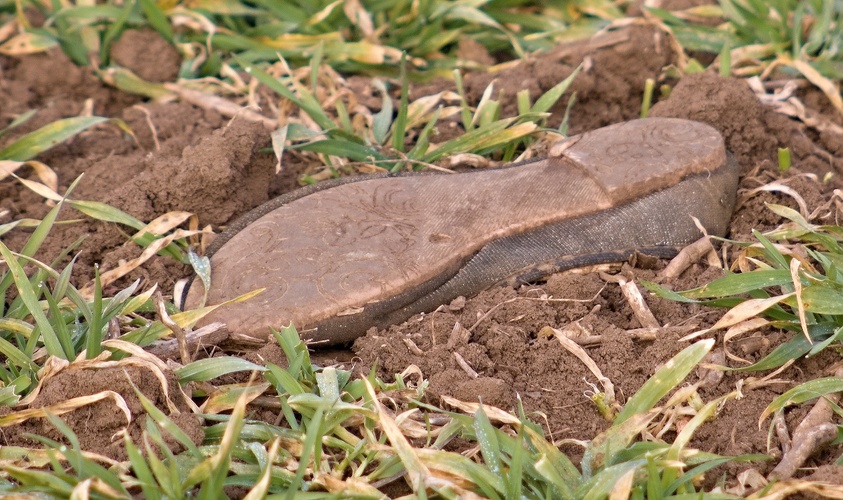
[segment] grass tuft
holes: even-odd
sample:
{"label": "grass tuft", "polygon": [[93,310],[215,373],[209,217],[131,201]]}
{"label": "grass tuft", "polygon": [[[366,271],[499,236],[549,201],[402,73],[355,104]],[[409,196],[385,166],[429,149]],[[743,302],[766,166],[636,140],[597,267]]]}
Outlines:
{"label": "grass tuft", "polygon": [[[696,7],[675,13],[653,7],[646,9],[668,25],[686,50],[721,54],[718,61],[720,74],[746,77],[756,75],[768,76],[777,71],[803,77],[824,92],[835,109],[843,115],[843,98],[835,82],[843,79],[843,8],[840,2],[833,0],[806,1],[802,0],[783,0],[772,2],[749,0],[720,0],[717,5]],[[726,22],[717,25],[718,20]]]}
{"label": "grass tuft", "polygon": [[745,371],[774,369],[805,355],[812,356],[833,345],[838,345],[843,335],[843,231],[839,226],[826,226],[811,224],[800,212],[784,206],[768,204],[768,208],[776,214],[790,221],[776,230],[765,234],[754,232],[757,243],[728,242],[742,248],[732,267],[741,273],[730,273],[703,286],[676,293],[653,283],[644,282],[645,286],[657,295],[674,300],[697,303],[730,309],[722,319],[710,328],[694,333],[691,338],[716,330],[726,329],[726,345],[734,338],[768,325],[795,333],[792,339],[780,345],[760,361],[749,363],[730,353],[731,358],[747,365],[736,370]]}

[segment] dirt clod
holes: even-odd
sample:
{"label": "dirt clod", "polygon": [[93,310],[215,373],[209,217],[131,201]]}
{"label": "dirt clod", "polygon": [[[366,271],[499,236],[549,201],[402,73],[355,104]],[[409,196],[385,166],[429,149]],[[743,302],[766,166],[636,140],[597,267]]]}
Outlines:
{"label": "dirt clod", "polygon": [[126,30],[112,46],[110,55],[114,63],[129,69],[143,79],[152,82],[161,82],[172,81],[177,77],[181,61],[181,56],[173,46],[153,30],[146,29],[142,30]]}

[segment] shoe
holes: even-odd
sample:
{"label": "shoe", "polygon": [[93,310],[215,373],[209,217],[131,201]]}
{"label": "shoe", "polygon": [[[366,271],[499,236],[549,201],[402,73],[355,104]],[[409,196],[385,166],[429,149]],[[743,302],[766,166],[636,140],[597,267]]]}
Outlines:
{"label": "shoe", "polygon": [[[667,257],[701,236],[692,218],[696,217],[709,234],[725,235],[732,212],[738,179],[738,166],[725,149],[722,136],[709,125],[681,119],[649,118],[618,124],[575,136],[553,146],[547,158],[509,166],[454,174],[406,174],[354,177],[325,182],[283,195],[248,213],[216,238],[209,251],[212,272],[208,303],[213,305],[263,287],[266,291],[248,300],[223,306],[204,318],[201,325],[220,320],[233,332],[266,339],[273,329],[293,323],[304,339],[325,344],[348,343],[372,328],[399,323],[417,313],[430,311],[460,296],[470,296],[498,283],[516,284],[533,281],[565,269],[626,259],[636,251]],[[186,292],[185,308],[198,308],[204,293],[201,281],[195,279]]]}

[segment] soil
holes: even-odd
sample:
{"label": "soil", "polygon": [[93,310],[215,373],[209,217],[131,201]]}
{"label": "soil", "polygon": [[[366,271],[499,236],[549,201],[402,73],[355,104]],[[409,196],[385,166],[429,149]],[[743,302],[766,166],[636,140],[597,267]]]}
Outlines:
{"label": "soil", "polygon": [[[436,404],[444,394],[513,410],[519,398],[530,415],[555,439],[590,439],[609,425],[585,395],[596,380],[583,364],[541,330],[579,328],[602,339],[587,351],[624,398],[632,395],[660,366],[688,344],[677,340],[692,330],[712,325],[723,311],[662,300],[641,291],[661,328],[653,341],[634,340],[629,331],[642,327],[616,284],[595,271],[563,273],[520,289],[494,288],[381,331],[372,330],[348,349],[314,354],[322,363],[353,359],[362,371],[375,364],[384,378],[415,364],[431,382],[427,397]],[[210,225],[217,229],[270,198],[297,187],[302,174],[317,173],[322,167],[290,154],[277,175],[268,130],[243,118],[230,119],[183,102],[150,102],[105,85],[87,69],[77,67],[59,52],[11,59],[0,55],[0,129],[25,110],[39,109],[32,120],[0,140],[0,146],[56,119],[80,114],[90,101],[94,114],[122,119],[136,132],[133,140],[111,125],[98,126],[38,157],[58,174],[60,193],[85,172],[73,198],[103,201],[145,221],[175,210],[197,214],[199,227]],[[819,90],[803,87],[797,95],[815,116],[832,126],[817,130],[762,105],[745,81],[708,73],[685,76],[679,81],[659,80],[663,68],[680,62],[667,33],[647,23],[635,22],[586,41],[565,45],[491,74],[480,70],[466,77],[467,96],[476,103],[491,81],[504,96],[503,114],[514,114],[516,92],[526,87],[534,100],[583,64],[571,90],[577,93],[568,128],[573,134],[639,116],[645,80],[651,78],[672,87],[672,93],[653,107],[650,116],[681,117],[705,122],[720,130],[742,167],[742,193],[776,179],[799,191],[811,211],[829,202],[843,166],[843,122]],[[799,382],[827,375],[839,356],[828,351],[797,363],[779,376],[789,383],[750,391],[743,398],[727,402],[718,416],[697,432],[691,446],[721,454],[762,453],[779,448],[775,436],[769,444],[766,423],[759,428],[758,416],[774,397]],[[106,270],[141,253],[137,246],[127,241],[125,228],[88,220],[55,228],[38,257],[49,262],[80,235],[87,235],[75,266],[78,286],[92,279],[95,262]],[[178,73],[178,53],[153,62],[143,57],[146,46],[163,43],[153,32],[127,32],[111,53],[113,60],[154,81],[172,80]],[[61,416],[78,433],[83,448],[120,459],[124,457],[109,440],[115,431],[115,407],[106,401]],[[104,370],[67,380],[56,377],[47,383],[35,403],[39,407],[108,388],[128,399],[134,397],[130,387],[114,387],[123,375]],[[731,223],[730,237],[749,241],[752,229],[769,230],[782,221],[764,206],[771,202],[797,207],[793,198],[773,191],[742,198]],[[11,178],[0,180],[0,224],[21,218],[42,218],[51,206]],[[145,289],[157,284],[171,299],[174,282],[189,275],[188,268],[165,257],[156,257],[105,291],[112,294],[138,277]],[[754,333],[741,355],[751,361],[760,359],[791,334],[770,329]],[[675,289],[688,289],[721,275],[723,271],[701,262],[664,284]],[[642,259],[609,270],[633,279],[654,279],[664,262]],[[32,423],[3,429],[0,444],[22,444],[24,431],[50,435],[45,423]],[[731,391],[747,376],[728,372],[721,380],[700,390],[706,401]],[[365,77],[356,76],[340,83],[359,93],[357,103],[380,107]],[[453,89],[452,82],[437,81],[412,87],[411,98]],[[130,372],[133,381],[147,396],[161,390],[158,378]],[[774,161],[779,147],[790,147],[794,166],[782,177]],[[459,47],[466,57],[486,66],[492,59],[467,42]],[[30,233],[16,229],[2,238],[13,249],[20,249]],[[570,93],[552,111],[551,127],[560,124]],[[841,454],[836,448],[807,463],[822,466]],[[798,407],[786,413],[787,423],[795,427],[807,409]],[[837,223],[839,215],[833,205],[821,214],[820,222]],[[457,127],[442,126],[433,142],[446,140]],[[456,353],[478,374],[473,377],[458,363]],[[575,459],[582,449],[566,444],[563,449]],[[143,422],[141,407],[131,403],[136,422]],[[85,218],[68,207],[62,219]],[[35,173],[25,167],[17,174],[35,180]],[[765,474],[776,463],[755,465]],[[826,471],[824,477],[840,478],[840,474]]]}

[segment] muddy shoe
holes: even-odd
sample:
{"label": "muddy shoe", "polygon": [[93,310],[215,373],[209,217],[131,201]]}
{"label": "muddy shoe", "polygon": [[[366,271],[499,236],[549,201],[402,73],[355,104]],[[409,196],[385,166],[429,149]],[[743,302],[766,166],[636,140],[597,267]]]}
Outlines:
{"label": "muddy shoe", "polygon": [[[373,326],[384,327],[502,282],[528,282],[567,268],[623,260],[636,250],[666,256],[701,236],[691,217],[698,218],[711,235],[725,233],[733,206],[739,168],[727,155],[722,138],[715,129],[697,122],[664,118],[638,120],[593,131],[555,145],[547,159],[500,168],[450,175],[401,175],[352,178],[318,184],[277,198],[247,214],[218,237],[210,249],[213,279],[208,302],[214,304],[260,288],[267,290],[252,299],[218,309],[203,321],[224,321],[232,331],[260,338],[291,321],[305,338],[332,344],[351,341]],[[187,293],[186,308],[197,307],[203,295],[202,284],[196,279]]]}

